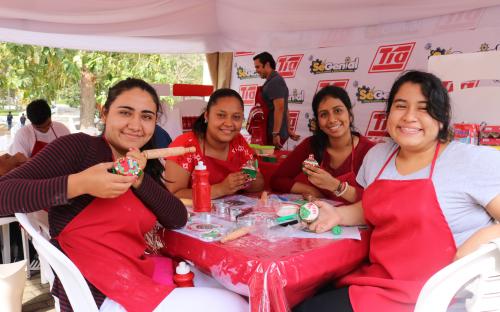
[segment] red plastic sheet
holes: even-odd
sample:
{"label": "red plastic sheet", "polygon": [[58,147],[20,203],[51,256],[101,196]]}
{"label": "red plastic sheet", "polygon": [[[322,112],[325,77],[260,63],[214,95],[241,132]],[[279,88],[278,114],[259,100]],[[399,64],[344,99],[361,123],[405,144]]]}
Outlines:
{"label": "red plastic sheet", "polygon": [[339,240],[286,238],[277,240],[272,242],[253,235],[248,235],[239,239],[226,244],[204,242],[188,236],[172,231],[164,231],[162,235],[166,247],[162,251],[169,256],[183,258],[191,261],[201,270],[211,275],[228,289],[249,297],[250,301],[251,311],[266,312],[275,312],[286,311],[306,298],[312,296],[321,285],[333,280],[347,273],[358,266],[368,255],[368,231],[361,231],[362,240],[343,239]]}

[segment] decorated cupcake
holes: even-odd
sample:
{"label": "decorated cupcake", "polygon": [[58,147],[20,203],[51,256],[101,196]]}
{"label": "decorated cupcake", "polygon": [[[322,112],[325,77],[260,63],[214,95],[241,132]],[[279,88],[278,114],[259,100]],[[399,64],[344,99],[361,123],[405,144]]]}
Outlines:
{"label": "decorated cupcake", "polygon": [[118,159],[114,162],[114,163],[112,171],[117,174],[127,176],[140,176],[143,172],[138,163],[135,159],[128,157],[122,157]]}
{"label": "decorated cupcake", "polygon": [[315,159],[313,154],[309,154],[308,158],[307,159],[303,161],[302,166],[302,171],[306,174],[307,174],[304,168],[306,165],[310,167],[312,167],[319,168],[319,164]]}
{"label": "decorated cupcake", "polygon": [[319,216],[319,207],[315,204],[311,202],[308,202],[300,206],[299,211],[299,217],[303,222],[307,223],[311,223],[315,221]]}
{"label": "decorated cupcake", "polygon": [[257,171],[254,165],[253,160],[248,160],[244,166],[241,168],[242,172],[248,175],[250,181],[252,181],[256,179]]}

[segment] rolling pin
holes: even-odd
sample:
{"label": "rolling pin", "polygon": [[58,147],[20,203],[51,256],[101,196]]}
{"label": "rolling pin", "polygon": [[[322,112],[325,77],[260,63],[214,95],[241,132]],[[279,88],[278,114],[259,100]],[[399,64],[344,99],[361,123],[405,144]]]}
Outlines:
{"label": "rolling pin", "polygon": [[253,227],[251,226],[246,226],[239,228],[229,233],[223,237],[221,238],[220,242],[222,243],[226,243],[234,240],[244,236],[251,232],[251,231]]}
{"label": "rolling pin", "polygon": [[[136,160],[130,157],[125,156],[117,159],[114,163],[111,172],[121,175],[128,176],[140,176],[143,172]],[[182,155],[188,153],[192,153],[196,151],[196,147],[175,147],[171,148],[166,148],[145,150],[141,153],[148,159],[161,158],[171,156],[177,156]]]}
{"label": "rolling pin", "polygon": [[156,149],[144,150],[143,152],[147,159],[164,158],[162,157],[177,156],[182,155],[188,153],[194,153],[196,150],[196,148],[192,146],[190,147],[178,147],[164,148]]}

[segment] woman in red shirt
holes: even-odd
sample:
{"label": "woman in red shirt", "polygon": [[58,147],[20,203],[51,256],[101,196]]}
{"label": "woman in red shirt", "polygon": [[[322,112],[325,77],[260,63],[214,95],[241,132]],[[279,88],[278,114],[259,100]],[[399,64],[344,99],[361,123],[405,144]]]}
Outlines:
{"label": "woman in red shirt", "polygon": [[236,193],[237,191],[257,192],[262,190],[264,186],[264,180],[259,171],[255,180],[251,181],[247,175],[240,170],[249,160],[253,160],[253,151],[240,133],[244,117],[243,100],[237,92],[231,89],[224,88],[215,91],[210,97],[206,111],[200,115],[193,126],[193,130],[178,137],[171,143],[169,147],[183,146],[194,146],[197,152],[180,156],[168,157],[165,162],[167,187],[174,195],[180,198],[192,198],[191,179],[191,174],[198,161],[202,160],[207,166],[211,188],[211,197],[215,198]]}
{"label": "woman in red shirt", "polygon": [[[356,176],[365,155],[374,144],[354,130],[353,121],[352,104],[346,91],[342,88],[334,86],[327,86],[319,91],[313,98],[312,107],[317,124],[313,136],[307,138],[297,146],[293,152],[281,164],[271,179],[271,186],[274,191],[286,193],[297,193],[305,195],[311,195],[318,198],[328,198],[346,203],[355,202],[361,198],[362,188],[356,183]],[[319,169],[307,165],[302,173],[302,164],[311,153],[320,165]]]}

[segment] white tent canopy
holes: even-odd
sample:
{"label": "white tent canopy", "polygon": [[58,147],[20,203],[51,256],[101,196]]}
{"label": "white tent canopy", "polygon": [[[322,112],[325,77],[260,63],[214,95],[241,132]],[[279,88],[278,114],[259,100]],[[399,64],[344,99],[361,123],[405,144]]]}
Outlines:
{"label": "white tent canopy", "polygon": [[[343,45],[351,45],[371,40],[366,26],[374,27],[387,24],[409,22],[500,5],[500,0],[357,0],[353,1],[339,0],[171,0],[90,0],[78,1],[56,0],[0,0],[0,40],[19,43],[78,49],[155,53],[205,52],[222,51],[292,50]],[[498,18],[492,15],[491,20]]]}

